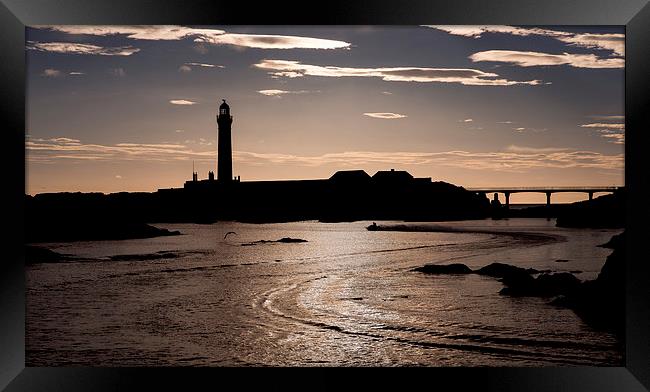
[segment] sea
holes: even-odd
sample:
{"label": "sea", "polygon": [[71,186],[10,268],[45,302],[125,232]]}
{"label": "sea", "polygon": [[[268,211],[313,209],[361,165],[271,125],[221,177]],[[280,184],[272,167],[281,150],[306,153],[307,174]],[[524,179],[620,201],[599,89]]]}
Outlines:
{"label": "sea", "polygon": [[[77,257],[75,261],[26,265],[26,366],[491,366],[624,366],[624,348],[614,335],[588,326],[571,310],[551,305],[549,298],[500,296],[503,285],[498,279],[476,275],[428,275],[412,270],[426,264],[462,263],[474,269],[496,262],[541,270],[573,273],[581,280],[595,279],[612,249],[597,247],[622,230],[557,228],[553,219],[514,218],[510,219],[423,223],[382,222],[378,225],[430,225],[454,229],[440,232],[367,231],[368,222],[324,223],[315,221],[269,224],[222,222],[211,224],[155,224],[160,228],[181,231],[182,235],[130,240],[38,244],[54,251]],[[307,242],[267,242],[289,237]]]}

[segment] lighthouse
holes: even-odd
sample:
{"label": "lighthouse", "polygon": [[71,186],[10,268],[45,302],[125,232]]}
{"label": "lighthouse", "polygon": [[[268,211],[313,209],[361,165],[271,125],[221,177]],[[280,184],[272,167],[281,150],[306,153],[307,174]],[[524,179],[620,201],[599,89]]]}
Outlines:
{"label": "lighthouse", "polygon": [[232,148],[231,131],[232,117],[230,114],[230,108],[225,99],[219,108],[219,112],[217,116],[218,134],[218,150],[217,173],[217,180],[220,182],[229,182],[233,180],[232,161]]}

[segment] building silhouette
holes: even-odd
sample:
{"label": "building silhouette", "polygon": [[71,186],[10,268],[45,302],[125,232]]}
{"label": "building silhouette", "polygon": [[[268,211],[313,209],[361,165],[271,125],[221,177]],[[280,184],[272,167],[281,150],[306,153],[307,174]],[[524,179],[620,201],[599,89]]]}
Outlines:
{"label": "building silhouette", "polygon": [[217,117],[218,133],[218,152],[217,175],[217,180],[220,182],[229,182],[233,181],[232,161],[232,150],[231,127],[233,119],[230,113],[230,108],[225,99],[224,99],[222,104],[220,105]]}
{"label": "building silhouette", "polygon": [[[166,219],[200,221],[210,222],[215,220],[278,221],[315,219],[331,221],[374,219],[406,219],[410,220],[427,219],[465,219],[485,216],[489,203],[486,197],[447,183],[433,182],[430,177],[416,178],[406,171],[392,169],[377,172],[372,176],[362,170],[339,171],[326,179],[263,181],[241,181],[239,176],[233,177],[232,166],[232,143],[230,106],[223,100],[217,116],[218,136],[217,179],[210,171],[207,179],[201,179],[194,173],[191,181],[186,181],[183,188],[159,189],[157,193]],[[179,213],[176,206],[183,206]]]}

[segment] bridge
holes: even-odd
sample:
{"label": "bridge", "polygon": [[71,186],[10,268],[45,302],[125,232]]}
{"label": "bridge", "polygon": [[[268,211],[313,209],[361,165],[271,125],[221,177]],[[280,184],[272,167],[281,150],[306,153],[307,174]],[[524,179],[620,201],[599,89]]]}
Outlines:
{"label": "bridge", "polygon": [[506,201],[506,208],[509,208],[509,202],[510,194],[515,193],[542,193],[546,194],[546,205],[551,206],[551,196],[553,193],[568,192],[576,192],[588,194],[589,200],[592,200],[595,193],[613,193],[624,188],[623,186],[584,186],[582,187],[496,187],[474,188],[465,188],[469,191],[486,194],[489,193],[503,193]]}

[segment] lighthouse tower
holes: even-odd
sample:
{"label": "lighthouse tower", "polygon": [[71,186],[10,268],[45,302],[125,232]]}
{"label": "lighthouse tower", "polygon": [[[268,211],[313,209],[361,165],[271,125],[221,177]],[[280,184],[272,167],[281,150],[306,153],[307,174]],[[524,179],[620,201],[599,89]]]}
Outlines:
{"label": "lighthouse tower", "polygon": [[232,161],[232,148],[231,131],[232,117],[230,114],[230,108],[224,99],[219,108],[219,112],[217,116],[218,132],[218,155],[217,180],[220,182],[229,182],[233,180]]}

